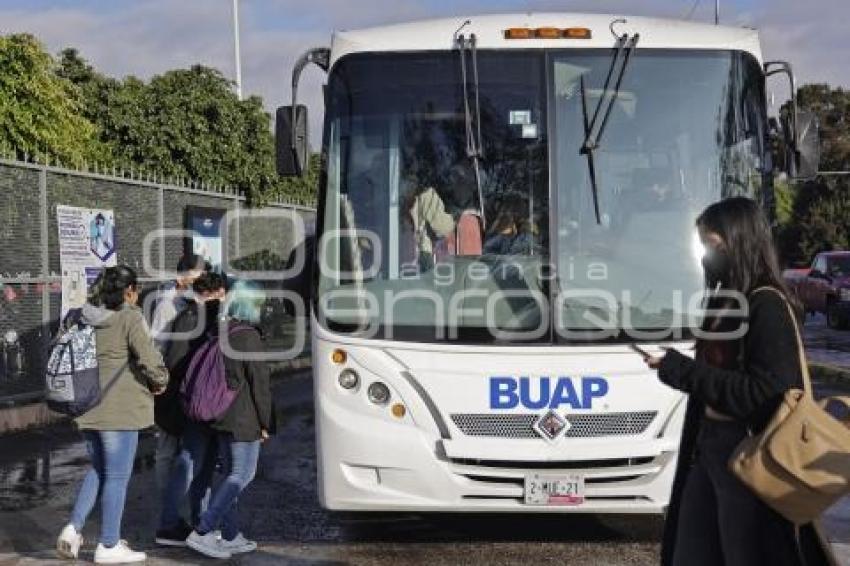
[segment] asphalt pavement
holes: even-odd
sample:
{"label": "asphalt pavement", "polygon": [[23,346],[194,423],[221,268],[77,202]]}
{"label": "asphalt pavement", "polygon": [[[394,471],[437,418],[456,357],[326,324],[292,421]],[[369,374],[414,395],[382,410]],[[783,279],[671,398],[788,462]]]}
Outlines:
{"label": "asphalt pavement", "polygon": [[[261,544],[258,552],[232,560],[234,564],[351,565],[417,564],[486,564],[499,565],[533,563],[636,565],[656,564],[662,523],[660,517],[628,517],[492,515],[337,514],[320,509],[317,501],[311,377],[305,370],[276,381],[274,390],[283,427],[263,448],[257,477],[239,503],[245,532]],[[68,425],[3,439],[0,462],[0,564],[58,564],[52,551],[55,537],[65,522],[86,463],[85,452],[76,434]],[[152,543],[158,509],[153,480],[153,434],[142,439],[126,507],[123,535],[132,545],[148,552],[150,565],[205,564],[212,562],[185,549],[159,549]],[[83,531],[89,541],[97,537],[97,512]],[[87,544],[81,558],[91,561],[94,545]]]}

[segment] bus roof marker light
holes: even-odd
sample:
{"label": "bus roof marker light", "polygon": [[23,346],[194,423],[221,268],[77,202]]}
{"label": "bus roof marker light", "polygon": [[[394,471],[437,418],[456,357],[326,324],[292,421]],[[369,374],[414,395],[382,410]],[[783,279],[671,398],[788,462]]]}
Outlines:
{"label": "bus roof marker light", "polygon": [[560,29],[556,28],[548,27],[542,27],[536,29],[534,34],[536,38],[543,39],[559,39],[562,37],[562,33]]}
{"label": "bus roof marker light", "polygon": [[563,29],[563,37],[569,39],[592,39],[592,33],[589,28],[575,27]]}
{"label": "bus roof marker light", "polygon": [[532,39],[534,36],[533,31],[529,28],[510,28],[505,30],[504,35],[505,39]]}
{"label": "bus roof marker light", "polygon": [[400,403],[394,403],[391,408],[392,415],[397,418],[403,418],[406,413],[406,409],[404,405]]}

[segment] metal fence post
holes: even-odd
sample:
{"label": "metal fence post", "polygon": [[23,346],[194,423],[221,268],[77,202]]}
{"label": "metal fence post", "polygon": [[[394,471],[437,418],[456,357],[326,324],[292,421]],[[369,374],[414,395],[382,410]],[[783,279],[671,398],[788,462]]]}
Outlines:
{"label": "metal fence post", "polygon": [[160,276],[165,271],[166,267],[165,237],[163,232],[165,228],[164,195],[164,187],[159,185],[158,216],[158,221],[160,232],[160,259],[159,264]]}
{"label": "metal fence post", "polygon": [[49,281],[49,253],[48,244],[49,240],[48,211],[47,176],[47,167],[45,166],[39,170],[40,224],[41,272],[42,284],[42,320],[43,328],[46,328],[50,321],[50,293],[48,279]]}
{"label": "metal fence post", "polygon": [[241,223],[240,202],[238,193],[234,197],[234,202],[236,214],[235,227],[235,237],[234,242],[235,250],[235,254],[234,254],[237,259],[241,257],[241,238],[240,233]]}

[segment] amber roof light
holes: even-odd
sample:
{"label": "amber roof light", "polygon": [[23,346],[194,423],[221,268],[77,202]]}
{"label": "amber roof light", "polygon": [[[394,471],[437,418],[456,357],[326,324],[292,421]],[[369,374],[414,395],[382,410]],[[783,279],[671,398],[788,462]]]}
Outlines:
{"label": "amber roof light", "polygon": [[592,34],[590,29],[586,28],[572,27],[574,28],[567,28],[563,30],[564,37],[574,39],[592,39]]}
{"label": "amber roof light", "polygon": [[519,27],[505,29],[504,34],[505,39],[592,39],[592,33],[589,28],[573,27],[564,29],[552,27],[529,28]]}
{"label": "amber roof light", "polygon": [[533,38],[533,31],[529,28],[510,28],[505,31],[505,39],[528,39]]}
{"label": "amber roof light", "polygon": [[542,39],[558,39],[562,37],[561,30],[557,28],[545,27],[535,29],[535,37]]}

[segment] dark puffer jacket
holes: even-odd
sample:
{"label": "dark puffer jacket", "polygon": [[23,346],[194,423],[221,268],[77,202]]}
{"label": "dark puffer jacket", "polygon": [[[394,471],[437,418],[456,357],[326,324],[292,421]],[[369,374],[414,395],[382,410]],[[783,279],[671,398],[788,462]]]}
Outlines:
{"label": "dark puffer jacket", "polygon": [[253,441],[261,439],[261,429],[271,433],[275,430],[274,414],[270,386],[270,375],[268,362],[253,359],[251,354],[265,352],[262,336],[258,329],[243,322],[229,321],[228,325],[231,333],[229,337],[231,348],[240,354],[239,359],[225,358],[225,367],[229,387],[238,391],[237,397],[224,415],[216,422],[211,425],[214,430],[231,434],[236,441]]}

